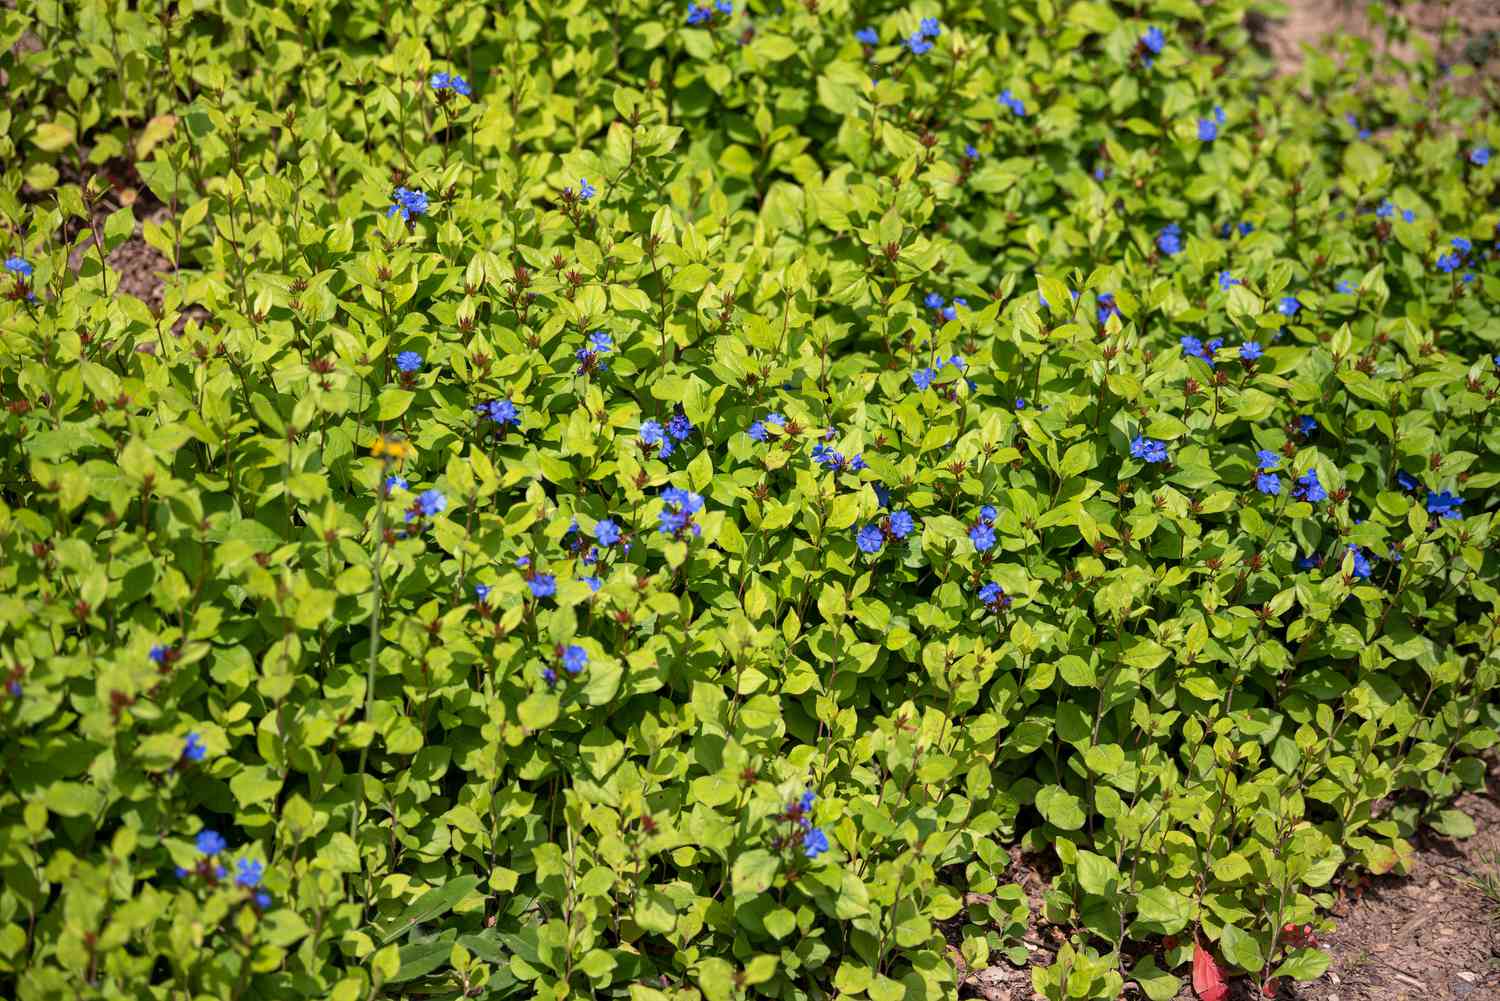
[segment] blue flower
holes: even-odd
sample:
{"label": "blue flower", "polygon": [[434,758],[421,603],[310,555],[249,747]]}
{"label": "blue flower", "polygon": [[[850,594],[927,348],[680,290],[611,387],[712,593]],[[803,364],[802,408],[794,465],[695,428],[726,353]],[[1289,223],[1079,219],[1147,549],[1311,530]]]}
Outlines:
{"label": "blue flower", "polygon": [[584,670],[588,662],[588,654],[581,646],[570,644],[561,653],[561,661],[564,668],[570,675],[577,675]]}
{"label": "blue flower", "polygon": [[1239,355],[1242,360],[1248,362],[1252,362],[1261,358],[1264,352],[1260,344],[1255,341],[1247,341],[1240,346]]}
{"label": "blue flower", "polygon": [[198,851],[205,856],[213,856],[225,850],[226,844],[224,840],[216,831],[205,829],[198,834],[195,840],[195,844]]}
{"label": "blue flower", "polygon": [[1400,211],[1404,222],[1410,223],[1414,221],[1415,215],[1414,211],[1410,209],[1404,209]]}
{"label": "blue flower", "polygon": [[395,359],[398,370],[404,373],[413,373],[419,370],[424,362],[421,355],[412,351],[405,351],[398,354]]}
{"label": "blue flower", "polygon": [[1021,397],[1017,397],[1014,401],[1014,409],[1019,412],[1025,410],[1027,405],[1026,400]]}
{"label": "blue flower", "polygon": [[1318,430],[1318,424],[1316,420],[1308,415],[1302,415],[1297,420],[1297,429],[1300,434],[1305,437],[1309,437]]}
{"label": "blue flower", "polygon": [[1302,570],[1309,570],[1323,566],[1323,557],[1319,554],[1315,553],[1299,558],[1296,562],[1297,567]]}
{"label": "blue flower", "polygon": [[426,214],[429,208],[429,201],[424,192],[403,187],[397,187],[393,196],[394,202],[388,209],[387,213],[388,217],[399,213],[403,220],[409,220],[412,215],[421,215]]}
{"label": "blue flower", "polygon": [[668,422],[666,429],[669,436],[676,441],[682,441],[688,438],[694,429],[694,425],[685,414],[677,413]]}
{"label": "blue flower", "polygon": [[544,667],[541,672],[542,679],[548,685],[549,689],[553,688],[557,683],[558,677],[555,670],[550,667]]}
{"label": "blue flower", "polygon": [[863,44],[871,46],[877,45],[879,41],[879,36],[877,30],[870,27],[866,27],[855,32],[855,38]]}
{"label": "blue flower", "polygon": [[1451,240],[1451,245],[1461,253],[1467,255],[1472,249],[1472,242],[1468,239],[1464,237],[1456,237]]}
{"label": "blue flower", "polygon": [[33,265],[19,256],[13,255],[4,260],[4,269],[22,279],[29,279],[32,275],[34,270]]}
{"label": "blue flower", "polygon": [[925,38],[919,31],[907,39],[905,43],[912,54],[919,56],[925,54],[930,51],[933,47],[932,43]]}
{"label": "blue flower", "polygon": [[1168,452],[1165,442],[1137,435],[1131,442],[1130,450],[1131,456],[1147,463],[1163,463],[1168,461]]}
{"label": "blue flower", "polygon": [[150,649],[147,656],[154,662],[160,665],[166,663],[169,651],[167,647],[161,644],[154,644]]}
{"label": "blue flower", "polygon": [[482,584],[475,584],[474,589],[476,600],[481,603],[485,602],[491,590],[490,586]]}
{"label": "blue flower", "polygon": [[935,310],[940,309],[944,306],[945,302],[944,298],[939,294],[935,292],[929,292],[924,299],[924,305],[929,309]]}
{"label": "blue flower", "polygon": [[966,144],[964,148],[964,156],[971,161],[979,159],[980,154],[976,147],[971,144]]}
{"label": "blue flower", "polygon": [[674,450],[674,446],[659,422],[655,420],[648,420],[642,424],[638,437],[644,446],[656,446],[660,457],[665,458],[670,456]]}
{"label": "blue flower", "polygon": [[1281,298],[1277,308],[1281,314],[1288,317],[1292,317],[1296,315],[1300,309],[1302,304],[1295,296],[1289,295]]}
{"label": "blue flower", "polygon": [[237,866],[236,882],[239,886],[252,889],[258,886],[262,877],[264,869],[263,863],[257,860],[247,859],[241,859]]}
{"label": "blue flower", "polygon": [[695,26],[709,21],[713,18],[713,13],[712,9],[706,6],[690,5],[687,17],[687,23],[691,26]]}
{"label": "blue flower", "polygon": [[1226,117],[1222,107],[1216,105],[1213,112],[1214,118],[1217,124],[1222,125],[1226,123]]}
{"label": "blue flower", "polygon": [[940,36],[943,29],[938,19],[929,17],[921,20],[918,29],[918,34],[931,38],[936,38]]}
{"label": "blue flower", "polygon": [[812,790],[808,789],[803,792],[797,804],[797,808],[801,813],[805,814],[811,811],[816,800],[816,795]]}
{"label": "blue flower", "polygon": [[992,505],[985,505],[980,508],[979,515],[980,522],[987,524],[993,524],[998,515],[997,509]]}
{"label": "blue flower", "polygon": [[578,579],[588,585],[592,592],[597,592],[602,586],[602,580],[597,576],[580,576]]}
{"label": "blue flower", "polygon": [[1203,357],[1204,352],[1202,343],[1200,339],[1191,335],[1182,335],[1179,340],[1182,354],[1185,357]]}
{"label": "blue flower", "polygon": [[1340,279],[1335,284],[1335,291],[1341,294],[1355,294],[1356,290],[1354,286],[1347,280]]}
{"label": "blue flower", "polygon": [[1262,449],[1257,451],[1257,469],[1264,471],[1276,470],[1280,466],[1281,456],[1270,450]]}
{"label": "blue flower", "polygon": [[1438,515],[1444,519],[1459,519],[1464,516],[1457,508],[1464,503],[1463,499],[1446,490],[1440,493],[1434,493],[1429,491],[1426,503],[1426,508],[1429,513]]}
{"label": "blue flower", "polygon": [[877,497],[878,503],[882,508],[889,509],[891,499],[889,489],[885,487],[882,483],[874,482],[872,487]]}
{"label": "blue flower", "polygon": [[1198,119],[1197,128],[1197,138],[1201,141],[1206,142],[1210,142],[1218,138],[1219,126],[1215,121],[1208,119]]}
{"label": "blue flower", "polygon": [[405,478],[394,474],[387,477],[384,485],[386,494],[388,496],[397,490],[405,490],[409,487],[409,483]]}
{"label": "blue flower", "polygon": [[1152,53],[1158,55],[1163,51],[1165,44],[1165,36],[1160,28],[1153,26],[1147,29],[1140,39],[1141,44]]}
{"label": "blue flower", "polygon": [[1223,291],[1227,291],[1233,286],[1241,284],[1241,281],[1232,277],[1230,272],[1226,270],[1220,272],[1218,278],[1219,288]]}
{"label": "blue flower", "polygon": [[1026,109],[1023,101],[1017,97],[1009,89],[1005,89],[997,99],[997,102],[1005,106],[1014,114],[1018,117],[1025,117],[1026,113]]}
{"label": "blue flower", "polygon": [[593,331],[588,338],[589,348],[594,352],[600,354],[609,353],[614,347],[611,334],[603,331]]}
{"label": "blue flower", "polygon": [[258,910],[263,911],[270,909],[273,904],[273,899],[269,893],[263,892],[258,892],[253,897],[254,903]]}
{"label": "blue flower", "polygon": [[856,542],[859,549],[863,552],[869,554],[874,554],[880,551],[884,543],[884,535],[878,525],[870,524],[860,529],[856,536]]}
{"label": "blue flower", "polygon": [[597,192],[587,179],[580,179],[579,201],[587,201],[593,197]]}
{"label": "blue flower", "polygon": [[1360,128],[1357,117],[1352,113],[1345,113],[1345,119],[1351,128],[1355,129],[1359,139],[1363,140],[1369,138],[1371,131],[1367,129]]}
{"label": "blue flower", "polygon": [[472,91],[466,80],[459,74],[450,74],[439,72],[431,77],[430,84],[435,91],[451,90],[465,97],[471,96]]}
{"label": "blue flower", "polygon": [[1397,483],[1402,491],[1411,491],[1415,489],[1419,486],[1419,482],[1403,470],[1398,470],[1396,474]]}
{"label": "blue flower", "polygon": [[1356,579],[1368,579],[1371,574],[1371,568],[1369,562],[1362,549],[1358,546],[1352,543],[1347,546],[1348,551],[1353,554],[1353,563],[1352,576]]}
{"label": "blue flower", "polygon": [[1120,315],[1113,293],[1105,291],[1098,294],[1096,298],[1097,306],[1097,322],[1101,325],[1105,324],[1111,315]]}
{"label": "blue flower", "polygon": [[733,4],[728,0],[716,0],[714,5],[717,12],[727,16],[732,14],[733,10]]}
{"label": "blue flower", "polygon": [[1451,273],[1462,266],[1462,260],[1458,255],[1452,252],[1448,252],[1440,256],[1436,263],[1437,268],[1444,273]]}
{"label": "blue flower", "polygon": [[802,841],[804,853],[808,859],[815,859],[820,855],[828,851],[830,846],[825,832],[820,827],[814,827],[809,829],[804,833]]}
{"label": "blue flower", "polygon": [[910,513],[904,510],[899,510],[892,513],[889,519],[889,530],[891,535],[898,539],[905,539],[914,529],[914,521]]}
{"label": "blue flower", "polygon": [[1280,494],[1280,479],[1274,472],[1258,472],[1255,478],[1256,488],[1261,493],[1274,496]]}
{"label": "blue flower", "polygon": [[1321,483],[1315,469],[1309,469],[1298,478],[1292,494],[1294,498],[1312,503],[1316,503],[1325,500],[1328,495]]}
{"label": "blue flower", "polygon": [[510,424],[519,425],[519,411],[515,404],[509,399],[495,400],[477,405],[475,409],[482,417],[498,424],[503,427]]}
{"label": "blue flower", "polygon": [[981,522],[971,527],[967,534],[977,551],[982,552],[988,550],[994,546],[996,538],[993,528],[990,524]]}
{"label": "blue flower", "polygon": [[529,576],[527,580],[530,591],[535,598],[542,598],[552,596],[556,594],[556,575],[536,573]]}
{"label": "blue flower", "polygon": [[622,534],[617,524],[608,517],[597,522],[593,531],[595,539],[602,545],[612,545],[620,539]]}
{"label": "blue flower", "polygon": [[1477,166],[1484,166],[1489,162],[1491,155],[1491,149],[1486,145],[1480,145],[1469,152],[1468,158],[1471,163]]}
{"label": "blue flower", "polygon": [[936,370],[930,367],[927,367],[914,372],[912,376],[913,382],[920,391],[924,391],[929,388],[935,379],[937,374]]}
{"label": "blue flower", "polygon": [[7,685],[7,690],[11,697],[17,699],[21,698],[23,690],[19,681],[12,680]]}
{"label": "blue flower", "polygon": [[1386,198],[1377,207],[1375,211],[1377,218],[1390,218],[1394,216],[1396,208],[1390,199]]}
{"label": "blue flower", "polygon": [[1161,230],[1156,239],[1156,245],[1161,252],[1169,256],[1173,256],[1181,252],[1183,248],[1180,225],[1176,223],[1170,223]]}
{"label": "blue flower", "polygon": [[201,738],[197,732],[190,732],[186,735],[181,756],[191,762],[197,762],[203,760],[207,753],[206,748],[201,742]]}
{"label": "blue flower", "polygon": [[665,504],[659,516],[659,533],[680,537],[683,532],[690,528],[695,536],[701,534],[701,527],[693,522],[693,515],[703,508],[703,498],[698,494],[674,487],[667,487],[662,490],[661,495]]}
{"label": "blue flower", "polygon": [[520,556],[515,560],[514,565],[520,569],[525,569],[529,567],[531,563],[529,556]]}
{"label": "blue flower", "polygon": [[448,504],[442,492],[436,489],[429,489],[418,495],[416,506],[423,516],[432,517],[444,510]]}

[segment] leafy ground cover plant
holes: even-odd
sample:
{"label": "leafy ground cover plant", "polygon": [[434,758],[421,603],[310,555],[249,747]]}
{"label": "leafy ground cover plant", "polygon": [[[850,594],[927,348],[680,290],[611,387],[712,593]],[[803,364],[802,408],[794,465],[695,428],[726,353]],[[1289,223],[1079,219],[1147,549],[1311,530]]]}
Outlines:
{"label": "leafy ground cover plant", "polygon": [[[0,699],[0,992],[17,998],[742,997],[953,997],[957,968],[1023,961],[1027,901],[1006,878],[1008,845],[1056,855],[1044,916],[1068,941],[1033,980],[1043,997],[1172,996],[1189,978],[1206,998],[1239,976],[1265,992],[1323,971],[1316,931],[1338,875],[1401,870],[1419,825],[1456,837],[1473,831],[1451,799],[1484,783],[1479,754],[1496,743],[1497,564],[1490,533],[1500,466],[1494,123],[1459,68],[1385,63],[1354,42],[1273,84],[1247,41],[1244,4],[1036,2],[970,7],[584,5],[89,3],[0,9],[2,177]],[[122,254],[157,254],[160,289],[123,291]]]}

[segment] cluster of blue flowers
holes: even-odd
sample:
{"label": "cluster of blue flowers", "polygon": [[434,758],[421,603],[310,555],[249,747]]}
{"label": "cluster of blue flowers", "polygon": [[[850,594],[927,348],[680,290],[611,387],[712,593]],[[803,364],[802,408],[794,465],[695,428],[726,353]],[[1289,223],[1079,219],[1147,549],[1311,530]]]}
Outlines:
{"label": "cluster of blue flowers", "polygon": [[[195,847],[201,857],[194,869],[177,866],[174,873],[180,880],[197,874],[213,885],[226,878],[228,872],[218,858],[227,852],[227,842],[216,830],[204,829],[195,836]],[[258,911],[265,911],[273,905],[272,896],[259,888],[264,874],[264,863],[256,859],[242,858],[236,864],[235,886],[251,892],[251,900]]]}
{"label": "cluster of blue flowers", "polygon": [[694,520],[694,515],[702,509],[704,501],[701,495],[676,487],[667,487],[662,490],[663,507],[658,516],[659,532],[680,539],[688,530],[695,536],[701,535],[701,528]]}
{"label": "cluster of blue flowers", "polygon": [[1168,449],[1163,441],[1137,435],[1131,442],[1130,451],[1131,456],[1146,463],[1166,463],[1169,459]]}
{"label": "cluster of blue flowers", "polygon": [[412,217],[427,214],[429,207],[428,196],[421,190],[409,189],[405,187],[396,187],[393,197],[393,204],[387,209],[387,217],[399,214],[403,220],[409,221]]}
{"label": "cluster of blue flowers", "polygon": [[1256,487],[1261,493],[1274,496],[1279,495],[1281,487],[1280,479],[1275,470],[1280,469],[1281,457],[1275,452],[1262,449],[1257,452],[1257,472],[1255,478]]}
{"label": "cluster of blue flowers", "polygon": [[1096,296],[1097,312],[1097,321],[1101,326],[1105,324],[1111,315],[1117,316],[1121,315],[1113,293],[1107,292],[1101,292]]}
{"label": "cluster of blue flowers", "polygon": [[696,26],[713,22],[716,14],[728,17],[733,14],[733,4],[728,0],[717,0],[712,7],[694,4],[689,6],[687,17],[687,23],[692,26]]}
{"label": "cluster of blue flowers", "polygon": [[930,40],[939,37],[942,31],[942,26],[936,18],[923,18],[917,30],[907,39],[905,43],[911,54],[919,56],[925,54],[934,47]]}
{"label": "cluster of blue flowers", "polygon": [[1393,218],[1398,211],[1403,221],[1409,223],[1413,222],[1415,218],[1415,212],[1410,209],[1398,209],[1390,199],[1384,199],[1376,209],[1375,213],[1378,218]]}
{"label": "cluster of blue flowers", "polygon": [[1138,52],[1145,67],[1149,68],[1153,65],[1154,57],[1160,55],[1164,48],[1166,43],[1165,35],[1159,27],[1150,26],[1139,39]]}
{"label": "cluster of blue flowers", "polygon": [[203,760],[207,753],[206,747],[202,744],[200,735],[196,731],[191,731],[185,736],[184,745],[180,757],[187,762],[195,763]]}
{"label": "cluster of blue flowers", "polygon": [[856,533],[856,544],[862,552],[872,555],[879,553],[888,540],[904,540],[915,530],[915,522],[910,513],[904,510],[896,510],[879,522],[867,524]]}
{"label": "cluster of blue flowers", "polygon": [[465,97],[472,96],[471,88],[463,76],[456,73],[452,74],[441,72],[437,72],[430,77],[430,85],[434,91],[441,93],[450,91]]}
{"label": "cluster of blue flowers", "polygon": [[[1445,273],[1451,273],[1463,266],[1467,257],[1473,249],[1471,241],[1464,237],[1456,237],[1451,240],[1451,245],[1455,249],[1440,256],[1437,262],[1438,269]],[[1468,282],[1473,280],[1474,276],[1470,273],[1464,276],[1464,281]]]}
{"label": "cluster of blue flowers", "polygon": [[790,803],[782,818],[796,824],[800,831],[800,844],[805,857],[812,860],[829,851],[830,845],[825,832],[819,827],[813,826],[811,816],[816,797],[812,790],[806,790],[797,801]]}
{"label": "cluster of blue flowers", "polygon": [[820,442],[816,442],[812,447],[811,454],[813,461],[828,471],[835,472],[846,470],[853,472],[858,472],[868,467],[860,453],[848,458],[842,453]]}
{"label": "cluster of blue flowers", "polygon": [[1429,492],[1426,502],[1426,511],[1443,519],[1460,519],[1464,516],[1458,509],[1464,503],[1463,499],[1446,490],[1439,493]]}
{"label": "cluster of blue flowers", "polygon": [[607,355],[612,352],[614,346],[611,335],[602,331],[595,331],[588,336],[587,345],[576,350],[575,357],[578,362],[577,375],[587,375],[596,371],[608,371],[608,362]]}
{"label": "cluster of blue flowers", "polygon": [[643,447],[656,449],[658,456],[664,459],[672,455],[675,449],[675,443],[685,441],[692,433],[694,426],[685,414],[677,413],[669,419],[665,428],[657,421],[653,419],[645,421],[642,425],[639,434],[639,439]]}
{"label": "cluster of blue flowers", "polygon": [[977,595],[988,611],[996,613],[1011,605],[1012,599],[998,582],[990,581],[980,587]]}
{"label": "cluster of blue flowers", "polygon": [[1345,119],[1348,125],[1355,130],[1357,135],[1360,140],[1364,140],[1369,138],[1371,134],[1371,130],[1361,127],[1357,117],[1352,113],[1345,113]]}
{"label": "cluster of blue flowers", "polygon": [[996,508],[990,505],[986,505],[980,508],[978,517],[968,530],[968,537],[975,547],[977,552],[984,552],[992,548],[996,542],[996,536],[993,525],[998,515]]}
{"label": "cluster of blue flowers", "polygon": [[1306,501],[1310,503],[1317,503],[1327,499],[1328,495],[1326,490],[1321,483],[1316,469],[1309,468],[1306,472],[1298,477],[1296,485],[1293,490],[1292,495],[1295,499]]}
{"label": "cluster of blue flowers", "polygon": [[954,355],[947,359],[940,359],[932,366],[916,370],[912,375],[913,382],[919,391],[924,391],[931,387],[938,377],[942,369],[950,365],[958,372],[962,373],[967,369],[967,363],[961,355]]}
{"label": "cluster of blue flowers", "polygon": [[780,430],[785,428],[786,420],[780,413],[772,412],[763,419],[754,421],[750,426],[747,433],[750,438],[757,442],[765,442],[768,438],[767,426],[773,427]]}
{"label": "cluster of blue flowers", "polygon": [[[557,645],[555,653],[567,676],[575,677],[585,670],[589,660],[587,652],[582,647],[575,644]],[[545,667],[542,672],[543,679],[550,688],[557,684],[559,676],[553,667]]]}
{"label": "cluster of blue flowers", "polygon": [[447,501],[443,493],[436,489],[428,489],[417,495],[414,504],[404,512],[404,521],[410,523],[421,518],[431,518],[446,509]]}
{"label": "cluster of blue flowers", "polygon": [[997,99],[998,103],[1008,108],[1012,113],[1018,117],[1026,117],[1026,108],[1024,102],[1013,94],[1010,89],[1004,89]]}

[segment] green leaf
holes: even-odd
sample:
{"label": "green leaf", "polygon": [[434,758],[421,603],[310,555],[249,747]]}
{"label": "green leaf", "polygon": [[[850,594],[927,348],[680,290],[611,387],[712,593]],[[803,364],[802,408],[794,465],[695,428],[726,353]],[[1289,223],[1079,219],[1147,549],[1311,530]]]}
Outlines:
{"label": "green leaf", "polygon": [[478,876],[464,875],[429,890],[403,911],[377,939],[382,944],[390,943],[418,924],[428,922],[450,911],[476,888],[480,881]]}
{"label": "green leaf", "polygon": [[1081,800],[1061,787],[1053,785],[1041,788],[1036,795],[1036,806],[1046,821],[1064,830],[1076,830],[1082,827],[1086,819]]}

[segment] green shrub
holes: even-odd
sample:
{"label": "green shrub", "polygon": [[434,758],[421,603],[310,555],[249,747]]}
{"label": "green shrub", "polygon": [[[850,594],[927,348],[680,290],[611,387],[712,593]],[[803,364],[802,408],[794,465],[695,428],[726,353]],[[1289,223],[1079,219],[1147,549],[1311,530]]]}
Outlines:
{"label": "green shrub", "polygon": [[[852,11],[844,4],[690,11],[679,5],[183,2],[23,2],[0,12],[0,211],[8,270],[0,278],[0,656],[0,995],[19,998],[727,997],[951,998],[965,970],[1026,959],[1027,901],[1007,876],[1014,844],[1059,863],[1042,915],[1067,941],[1033,979],[1045,997],[1173,996],[1196,953],[1255,981],[1319,976],[1328,960],[1307,938],[1343,874],[1402,871],[1419,825],[1456,837],[1473,831],[1452,800],[1485,780],[1479,754],[1497,741],[1497,557],[1491,539],[1500,434],[1489,418],[1500,377],[1493,124],[1468,70],[1397,64],[1352,41],[1273,81],[1244,28],[1245,3],[1022,3]],[[159,291],[139,282],[142,259],[164,272]]]}

